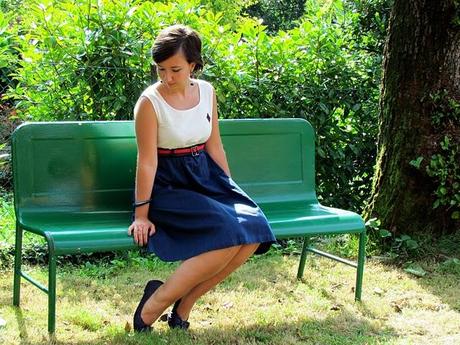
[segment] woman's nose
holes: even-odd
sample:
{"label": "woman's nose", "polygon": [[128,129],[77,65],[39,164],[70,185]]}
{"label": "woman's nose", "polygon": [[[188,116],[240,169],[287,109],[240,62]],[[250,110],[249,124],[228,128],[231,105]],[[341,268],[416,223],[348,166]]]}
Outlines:
{"label": "woman's nose", "polygon": [[172,73],[170,73],[166,72],[164,76],[166,82],[168,82],[168,83],[172,81],[173,79]]}

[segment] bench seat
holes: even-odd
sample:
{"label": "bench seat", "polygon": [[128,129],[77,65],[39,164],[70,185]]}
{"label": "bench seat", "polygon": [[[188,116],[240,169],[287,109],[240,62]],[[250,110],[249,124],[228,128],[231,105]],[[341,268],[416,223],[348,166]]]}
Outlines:
{"label": "bench seat", "polygon": [[[131,212],[123,212],[104,211],[96,212],[74,212],[64,211],[58,212],[47,211],[43,212],[23,212],[21,222],[23,229],[50,239],[52,248],[55,254],[68,254],[128,250],[137,248],[132,238],[126,234],[130,222]],[[271,226],[277,238],[303,237],[307,234],[316,235],[328,235],[350,233],[360,233],[363,226],[361,217],[353,212],[327,207],[317,204],[302,208],[285,209],[280,205],[276,209],[265,212]]]}
{"label": "bench seat", "polygon": [[116,251],[134,249],[138,247],[133,243],[133,239],[127,235],[127,229],[130,223],[129,220],[132,215],[125,212],[97,212],[93,213],[89,212],[83,213],[76,212],[72,213],[66,212],[46,212],[40,213],[37,212],[33,213],[24,213],[21,223],[24,229],[43,236],[49,241],[49,245],[56,255],[67,254],[99,252]]}
{"label": "bench seat", "polygon": [[357,214],[349,211],[323,206],[319,204],[309,205],[300,208],[296,208],[290,209],[280,208],[280,210],[267,211],[266,215],[277,238],[296,237],[304,237],[309,234],[313,236],[320,235],[329,235],[349,233],[361,233],[364,225],[361,217]]}

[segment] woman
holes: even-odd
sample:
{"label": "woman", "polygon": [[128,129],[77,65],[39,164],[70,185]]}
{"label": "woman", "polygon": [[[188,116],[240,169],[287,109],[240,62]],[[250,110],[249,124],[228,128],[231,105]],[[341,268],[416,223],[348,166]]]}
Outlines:
{"label": "woman", "polygon": [[187,329],[189,325],[187,320],[195,302],[242,264],[254,253],[265,253],[275,239],[265,217],[259,208],[232,180],[219,132],[216,97],[213,87],[208,82],[190,78],[193,72],[202,68],[201,42],[197,33],[186,26],[176,25],[162,31],[154,42],[152,53],[160,81],[149,87],[143,92],[134,109],[135,127],[138,150],[136,179],[134,220],[127,231],[138,245],[144,246],[164,261],[182,261],[181,265],[164,283],[157,280],[149,281],[134,315],[134,331],[146,331],[151,329],[150,325],[174,302],[173,310],[168,317],[168,323],[171,328]]}

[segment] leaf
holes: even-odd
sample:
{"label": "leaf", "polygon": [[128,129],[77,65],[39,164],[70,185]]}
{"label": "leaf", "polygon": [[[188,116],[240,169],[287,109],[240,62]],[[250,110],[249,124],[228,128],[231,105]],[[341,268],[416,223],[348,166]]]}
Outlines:
{"label": "leaf", "polygon": [[460,260],[456,258],[451,258],[443,262],[443,265],[459,265],[460,267]]}
{"label": "leaf", "polygon": [[379,227],[381,223],[379,222],[381,221],[376,218],[372,218],[368,220],[365,225],[368,226],[372,227],[373,228],[377,228]]}
{"label": "leaf", "polygon": [[401,235],[400,240],[402,241],[406,241],[411,239],[411,237],[407,235]]}
{"label": "leaf", "polygon": [[394,302],[391,305],[396,312],[401,313],[402,311],[402,307],[398,304]]}
{"label": "leaf", "polygon": [[405,272],[412,274],[419,277],[424,277],[427,273],[422,267],[416,264],[413,264],[404,269]]}
{"label": "leaf", "polygon": [[415,160],[413,160],[408,163],[418,169],[420,168],[420,165],[424,158],[421,156],[420,156]]}
{"label": "leaf", "polygon": [[391,237],[392,235],[393,234],[389,231],[385,229],[380,229],[379,232],[380,237],[383,238]]}
{"label": "leaf", "polygon": [[131,324],[127,321],[124,328],[125,330],[125,332],[129,333],[131,330]]}
{"label": "leaf", "polygon": [[229,301],[230,302],[225,302],[223,305],[223,306],[225,309],[229,309],[233,307],[233,302]]}
{"label": "leaf", "polygon": [[381,296],[385,293],[384,292],[381,288],[378,287],[374,288],[374,292],[373,290],[374,294],[375,294],[379,296]]}
{"label": "leaf", "polygon": [[324,150],[322,148],[318,147],[317,149],[318,155],[322,157],[323,158],[327,157],[326,156]]}
{"label": "leaf", "polygon": [[414,240],[412,239],[410,239],[406,241],[406,246],[410,249],[415,249],[419,247],[418,243]]}
{"label": "leaf", "polygon": [[320,101],[319,105],[321,109],[325,114],[329,114],[330,112],[329,108],[323,103],[321,102]]}
{"label": "leaf", "polygon": [[337,311],[341,309],[342,305],[340,304],[335,304],[329,309],[332,310]]}
{"label": "leaf", "polygon": [[460,219],[460,211],[454,211],[451,216],[452,219]]}

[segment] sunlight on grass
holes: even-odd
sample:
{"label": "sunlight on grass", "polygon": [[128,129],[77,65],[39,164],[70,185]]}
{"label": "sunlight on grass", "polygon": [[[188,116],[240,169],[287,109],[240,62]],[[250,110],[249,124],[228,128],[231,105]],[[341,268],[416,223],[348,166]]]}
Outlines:
{"label": "sunlight on grass", "polygon": [[[433,271],[423,278],[412,276],[400,269],[370,261],[366,266],[362,303],[354,303],[354,290],[355,270],[322,258],[309,257],[303,281],[296,280],[298,257],[273,254],[253,259],[218,287],[199,301],[190,317],[191,327],[189,332],[170,330],[164,322],[154,324],[155,333],[147,335],[126,333],[125,326],[131,327],[132,315],[147,279],[166,279],[177,265],[164,263],[154,258],[144,259],[152,262],[115,263],[115,268],[109,265],[98,268],[87,266],[76,267],[66,266],[59,268],[57,318],[57,344],[64,344],[313,344],[460,344],[460,308],[458,300],[458,286],[460,277],[456,274]],[[47,340],[47,308],[46,295],[29,284],[23,283],[21,309],[11,307],[12,283],[12,272],[4,272],[0,285],[0,316],[8,323],[0,331],[0,344],[38,344]],[[46,269],[33,266],[30,270],[35,277],[46,282]]]}

